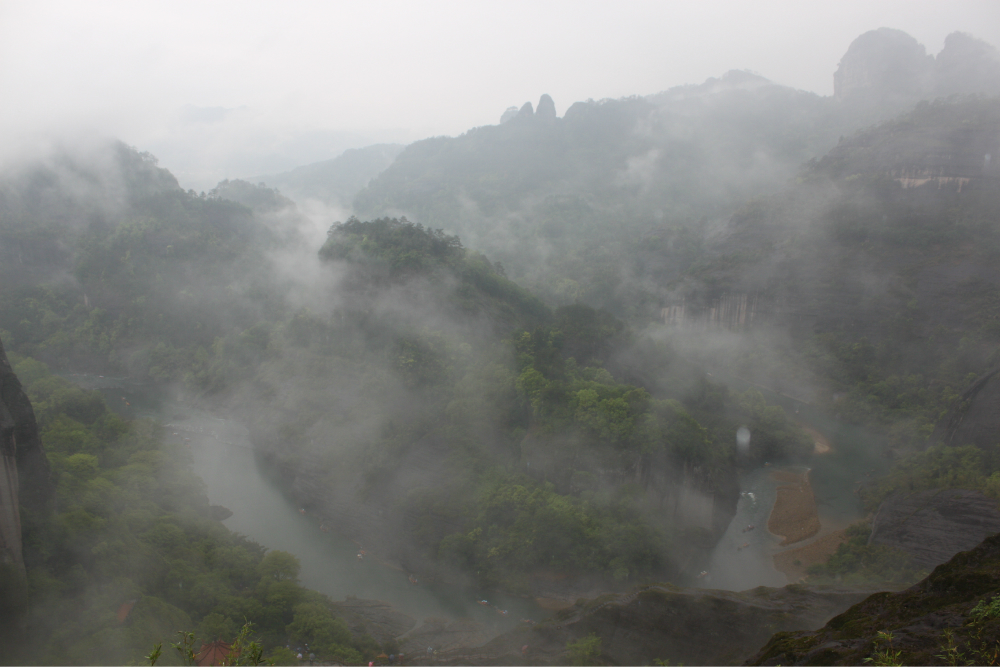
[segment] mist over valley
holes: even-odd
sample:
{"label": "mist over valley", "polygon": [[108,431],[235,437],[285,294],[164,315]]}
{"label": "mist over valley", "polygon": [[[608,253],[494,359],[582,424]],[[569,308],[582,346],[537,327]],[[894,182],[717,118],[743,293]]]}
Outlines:
{"label": "mist over valley", "polygon": [[[1000,51],[964,30],[947,31],[935,53],[904,30],[877,28],[845,40],[828,95],[782,84],[747,69],[724,69],[704,81],[594,101],[546,95],[493,108],[494,122],[417,140],[422,120],[405,131],[248,129],[258,109],[185,112],[192,134],[171,144],[180,174],[150,150],[175,135],[177,123],[135,146],[102,130],[34,127],[0,152],[0,663],[21,664],[861,664],[989,663],[1000,638],[1000,457],[996,403],[1000,334]],[[340,138],[283,153],[277,149],[323,133]]]}

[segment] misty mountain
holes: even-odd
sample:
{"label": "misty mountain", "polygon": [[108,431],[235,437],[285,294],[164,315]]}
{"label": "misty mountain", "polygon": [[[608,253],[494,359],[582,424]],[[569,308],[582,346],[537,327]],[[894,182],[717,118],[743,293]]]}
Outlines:
{"label": "misty mountain", "polygon": [[736,211],[746,200],[779,191],[804,161],[824,155],[844,135],[903,111],[919,100],[945,92],[991,92],[999,84],[993,73],[995,49],[968,36],[954,33],[936,61],[916,41],[901,31],[879,30],[860,36],[847,51],[835,75],[838,94],[829,99],[781,86],[749,72],[733,71],[699,85],[682,86],[650,96],[574,103],[560,119],[547,95],[538,104],[546,113],[535,113],[530,103],[506,111],[500,125],[476,128],[459,137],[429,139],[413,143],[354,200],[355,211],[359,216],[404,215],[417,221],[430,220],[503,263],[510,275],[557,304],[581,300],[631,319],[654,319],[666,296],[660,286],[678,278],[693,259],[674,256],[669,262],[650,261],[664,269],[654,278],[643,260],[648,242],[693,246],[689,231],[701,238]]}
{"label": "misty mountain", "polygon": [[[654,227],[687,226],[705,217],[721,217],[748,197],[784,182],[798,164],[835,143],[840,127],[827,121],[832,115],[822,98],[772,84],[753,75],[733,71],[720,79],[646,98],[575,103],[562,118],[534,114],[528,106],[502,125],[477,128],[458,138],[436,138],[410,144],[392,165],[355,198],[355,211],[362,216],[403,213],[415,220],[433,220],[497,259],[515,276],[563,303],[572,302],[579,292],[599,292],[599,286],[558,284],[560,280],[581,281],[572,266],[575,257],[596,247],[635,243],[642,232]],[[594,305],[610,306],[606,299]]]}
{"label": "misty mountain", "polygon": [[246,179],[253,183],[265,183],[270,187],[278,189],[303,206],[308,200],[317,200],[327,205],[343,209],[349,209],[355,195],[380,173],[390,166],[396,157],[405,147],[400,144],[379,144],[363,148],[347,150],[335,158],[299,167],[283,173],[251,177]]}
{"label": "misty mountain", "polygon": [[[892,498],[956,486],[1000,497],[1000,453],[989,436],[1000,424],[992,407],[1000,334],[1000,168],[1000,110],[995,49],[966,35],[952,34],[936,58],[905,33],[882,29],[858,37],[841,60],[830,99],[796,90],[744,70],[648,96],[574,103],[561,115],[550,96],[505,110],[499,124],[402,146],[376,145],[281,174],[222,182],[205,194],[187,190],[149,154],[119,143],[64,146],[0,171],[0,337],[25,396],[34,404],[52,471],[52,504],[25,502],[24,579],[31,603],[30,634],[55,662],[134,659],[142,647],[180,626],[227,638],[251,620],[276,656],[289,641],[312,642],[324,661],[359,662],[399,648],[391,634],[376,642],[362,624],[349,629],[333,603],[297,584],[298,562],[225,530],[191,467],[190,439],[133,416],[126,395],[107,397],[67,380],[80,372],[120,375],[153,395],[177,397],[245,424],[256,461],[301,514],[378,555],[378,562],[470,597],[496,591],[559,602],[595,596],[534,630],[553,661],[575,652],[591,630],[633,636],[652,618],[639,607],[648,603],[667,616],[688,604],[707,606],[716,633],[741,614],[769,621],[799,609],[795,630],[820,624],[833,607],[811,593],[678,594],[675,585],[708,585],[717,561],[739,585],[753,575],[752,552],[774,576],[895,585],[918,578],[907,550],[869,544],[867,523],[821,536],[840,539],[812,568],[779,575],[772,543],[744,521],[758,501],[746,480],[800,498],[809,540],[820,528],[809,472],[774,472],[779,465],[822,466],[831,446],[815,424],[843,434],[838,488],[857,519]],[[322,210],[349,204],[357,215],[337,223]],[[698,656],[706,638],[692,633],[681,655]],[[743,627],[747,641],[762,641],[761,627]],[[643,646],[643,660],[672,640]],[[885,467],[862,471],[852,457]],[[618,643],[616,656],[641,655]],[[16,522],[6,511],[4,540]]]}
{"label": "misty mountain", "polygon": [[[731,394],[658,343],[635,335],[615,316],[580,304],[554,310],[505,276],[504,266],[464,247],[460,238],[401,219],[351,220],[331,226],[326,244],[318,249],[293,232],[306,223],[277,191],[240,181],[226,181],[206,195],[182,191],[152,159],[120,144],[77,158],[67,175],[43,165],[28,166],[8,176],[9,208],[21,211],[17,227],[43,239],[48,220],[57,220],[62,254],[21,253],[26,270],[0,293],[0,334],[16,353],[66,368],[130,375],[131,381],[161,383],[223,405],[246,419],[255,446],[299,504],[408,569],[484,586],[543,590],[534,571],[562,561],[574,574],[562,587],[620,586],[631,577],[684,576],[683,563],[703,556],[727,522],[738,492],[729,435],[741,422],[754,425],[761,457],[779,459],[807,449],[808,437],[755,393]],[[24,195],[24,174],[44,174],[45,196]],[[526,532],[542,531],[554,521],[551,539],[524,542]],[[90,202],[95,212],[82,219],[69,214]],[[81,188],[75,174],[88,175]]]}
{"label": "misty mountain", "polygon": [[893,425],[896,447],[918,447],[976,376],[992,367],[998,342],[995,316],[998,240],[994,217],[1000,208],[1000,174],[991,158],[999,150],[1000,104],[996,99],[972,99],[968,101],[921,103],[909,114],[847,137],[825,156],[804,166],[794,184],[779,195],[750,202],[731,218],[725,231],[709,244],[710,259],[680,281],[675,303],[685,302],[685,318],[695,318],[728,294],[749,294],[757,304],[757,328],[788,336],[779,358],[756,350],[770,361],[755,365],[747,348],[727,360],[745,376],[793,377],[802,369],[832,409],[849,418]]}
{"label": "misty mountain", "polygon": [[964,33],[952,33],[946,38],[944,47],[936,57],[927,53],[925,47],[903,31],[885,28],[864,33],[853,41],[834,74],[834,97],[855,104],[902,108],[922,99],[957,94],[981,94],[994,95],[1000,93],[1000,54],[995,47]]}

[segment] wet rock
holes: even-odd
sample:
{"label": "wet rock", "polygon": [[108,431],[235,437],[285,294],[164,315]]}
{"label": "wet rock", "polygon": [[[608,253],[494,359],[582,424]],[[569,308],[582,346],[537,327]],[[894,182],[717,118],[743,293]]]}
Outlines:
{"label": "wet rock", "polygon": [[0,341],[0,398],[9,413],[11,420],[13,442],[17,444],[15,453],[20,492],[20,505],[37,513],[48,506],[54,492],[49,463],[40,438],[33,408],[10,364]]}
{"label": "wet rock", "polygon": [[[53,491],[48,460],[43,450],[32,406],[10,364],[0,341],[0,620],[21,614],[27,601],[27,592],[22,545],[22,507],[39,517],[49,506]],[[6,629],[0,622],[0,644],[4,643],[3,634]]]}
{"label": "wet rock", "polygon": [[971,549],[988,537],[1000,532],[1000,513],[997,501],[978,492],[958,489],[928,490],[912,494],[894,494],[883,502],[874,519],[870,543],[898,548],[910,554],[916,563],[925,568],[929,569],[946,562],[957,553]]}

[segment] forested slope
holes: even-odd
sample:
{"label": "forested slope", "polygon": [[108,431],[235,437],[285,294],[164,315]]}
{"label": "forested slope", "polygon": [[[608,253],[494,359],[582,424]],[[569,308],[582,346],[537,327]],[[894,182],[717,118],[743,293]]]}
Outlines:
{"label": "forested slope", "polygon": [[[689,577],[681,565],[704,555],[727,524],[737,495],[731,435],[740,423],[753,424],[762,446],[757,456],[778,459],[803,451],[809,440],[780,411],[767,406],[758,394],[732,395],[664,346],[638,336],[612,315],[580,304],[554,310],[504,276],[504,267],[440,231],[392,218],[334,224],[323,248],[310,247],[297,231],[298,215],[279,194],[260,186],[228,181],[206,195],[181,191],[153,159],[120,145],[86,156],[59,156],[7,176],[4,233],[42,241],[55,236],[59,253],[21,254],[26,268],[0,292],[0,332],[13,351],[67,370],[126,374],[133,380],[193,393],[248,421],[256,446],[287,480],[289,492],[351,537],[362,538],[385,557],[419,573],[527,592],[540,586],[536,573],[565,569],[584,586],[623,586],[637,578]],[[88,441],[84,430],[74,426],[66,440],[75,448]],[[23,182],[43,183],[34,196]]]}

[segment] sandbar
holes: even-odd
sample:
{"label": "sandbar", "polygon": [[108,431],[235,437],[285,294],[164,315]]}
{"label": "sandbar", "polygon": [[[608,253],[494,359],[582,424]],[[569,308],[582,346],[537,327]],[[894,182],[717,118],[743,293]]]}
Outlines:
{"label": "sandbar", "polygon": [[780,546],[787,546],[816,535],[821,530],[814,495],[808,477],[808,472],[785,471],[774,471],[770,477],[781,484],[776,490],[776,499],[767,524],[768,529],[771,533],[783,538]]}

